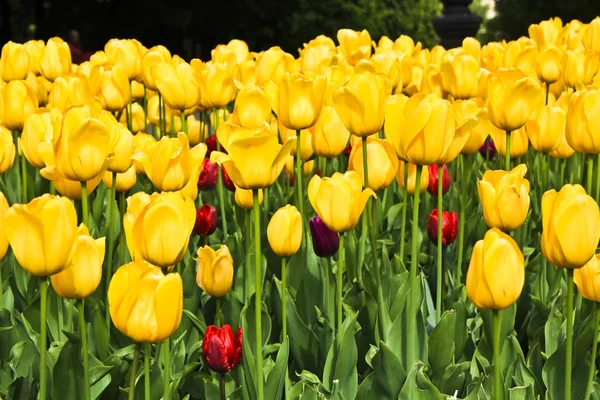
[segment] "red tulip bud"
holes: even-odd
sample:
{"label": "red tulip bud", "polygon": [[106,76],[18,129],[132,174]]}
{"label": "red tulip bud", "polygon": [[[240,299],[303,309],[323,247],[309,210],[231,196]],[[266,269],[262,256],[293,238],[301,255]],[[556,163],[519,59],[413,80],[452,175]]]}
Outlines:
{"label": "red tulip bud", "polygon": [[[206,157],[208,157],[209,158],[212,151],[217,151],[217,137],[216,135],[212,135],[207,138],[206,137],[205,143],[207,147]],[[221,145],[220,151],[224,153],[228,153],[227,152]]]}
{"label": "red tulip bud", "polygon": [[[438,196],[438,165],[434,164],[429,166],[428,165],[429,179],[429,183],[428,190],[431,195]],[[444,164],[442,170],[442,195],[447,193],[450,187],[451,182],[448,170],[447,165]]]}
{"label": "red tulip bud", "polygon": [[207,363],[212,370],[218,373],[227,373],[236,367],[240,361],[242,356],[242,329],[238,328],[237,337],[236,339],[229,324],[224,324],[220,329],[212,325],[207,327],[202,346],[202,354]]}
{"label": "red tulip bud", "polygon": [[480,154],[485,158],[491,160],[495,159],[496,152],[496,148],[495,144],[491,138],[488,138],[484,143],[479,150]]}
{"label": "red tulip bud", "polygon": [[[443,246],[447,246],[453,243],[456,238],[458,230],[458,217],[455,211],[450,212],[444,211],[442,213],[442,242]],[[438,241],[438,210],[434,209],[429,216],[427,223],[427,228],[429,239],[436,245]]]}
{"label": "red tulip bud", "polygon": [[224,166],[223,165],[221,166],[222,178],[223,182],[226,188],[232,192],[235,192],[236,188],[233,182],[229,176]]}
{"label": "red tulip bud", "polygon": [[352,150],[352,146],[350,144],[348,145],[347,145],[343,152],[346,156],[350,156]]}
{"label": "red tulip bud", "polygon": [[193,230],[197,235],[205,236],[205,237],[211,234],[216,230],[217,220],[217,213],[215,208],[208,204],[204,204],[201,208],[196,210],[196,219],[195,224]]}
{"label": "red tulip bud", "polygon": [[197,185],[200,190],[205,191],[212,190],[216,187],[217,181],[218,172],[218,168],[217,164],[210,161],[209,159],[205,158],[202,163],[202,169]]}

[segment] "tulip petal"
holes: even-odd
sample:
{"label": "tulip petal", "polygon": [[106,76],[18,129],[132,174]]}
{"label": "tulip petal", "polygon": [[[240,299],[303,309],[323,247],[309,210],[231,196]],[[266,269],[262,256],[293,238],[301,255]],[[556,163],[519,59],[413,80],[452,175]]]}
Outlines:
{"label": "tulip petal", "polygon": [[157,326],[157,330],[155,340],[156,342],[164,340],[174,332],[178,327],[180,323],[182,315],[183,299],[183,289],[181,276],[176,273],[172,274],[163,277],[156,288],[155,303]]}
{"label": "tulip petal", "polygon": [[37,276],[46,276],[46,261],[44,251],[44,244],[43,240],[44,234],[44,227],[41,221],[37,218],[23,205],[15,204],[4,214],[4,228],[9,242],[18,263],[30,273]]}

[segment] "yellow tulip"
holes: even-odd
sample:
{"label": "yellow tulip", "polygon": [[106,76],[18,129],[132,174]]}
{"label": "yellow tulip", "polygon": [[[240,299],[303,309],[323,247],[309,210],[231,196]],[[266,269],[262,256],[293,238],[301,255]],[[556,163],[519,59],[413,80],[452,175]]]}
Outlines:
{"label": "yellow tulip", "polygon": [[[392,182],[396,174],[398,166],[398,159],[392,145],[386,140],[372,136],[367,138],[367,150],[368,176],[368,187],[375,191],[388,187]],[[352,150],[349,159],[348,170],[358,172],[364,187],[365,177],[363,163],[363,144],[361,138],[353,139]]]}
{"label": "yellow tulip", "polygon": [[383,125],[384,120],[385,104],[391,93],[391,85],[388,79],[384,75],[365,72],[354,76],[347,81],[344,85],[333,92],[333,104],[338,115],[351,134],[362,137],[371,135],[377,133]]}
{"label": "yellow tulip", "polygon": [[311,129],[312,136],[311,140],[314,153],[319,156],[331,158],[336,157],[342,153],[346,147],[350,136],[350,132],[345,126],[339,117],[333,106],[325,106],[322,111],[317,122]]}
{"label": "yellow tulip", "polygon": [[533,111],[544,103],[540,85],[532,79],[527,77],[520,71],[515,69],[510,70],[499,70],[488,79],[488,99],[489,103],[488,108],[490,121],[498,128],[507,131],[513,131],[523,127]]}
{"label": "yellow tulip", "polygon": [[334,41],[330,38],[320,34],[318,37],[312,40],[308,44],[304,44],[304,49],[299,50],[301,58],[301,68],[303,73],[306,74],[318,73],[322,68],[330,66],[336,53],[336,47]]}
{"label": "yellow tulip", "polygon": [[206,67],[200,75],[201,83],[201,105],[207,108],[223,108],[235,99],[237,89],[235,86],[233,78],[233,68],[227,64],[215,63],[207,63]]}
{"label": "yellow tulip", "polygon": [[437,95],[442,98],[448,97],[448,93],[444,89],[442,81],[442,77],[439,64],[428,64],[424,72],[422,83],[422,92],[427,93],[432,93]]}
{"label": "yellow tulip", "polygon": [[135,147],[134,137],[130,131],[126,127],[119,123],[114,126],[111,130],[113,135],[117,136],[117,139],[112,151],[113,151],[114,155],[108,163],[107,167],[108,171],[112,172],[123,173],[130,169],[133,163],[132,156],[134,155]]}
{"label": "yellow tulip", "polygon": [[29,273],[36,276],[46,276],[55,274],[68,267],[72,259],[77,239],[77,216],[74,205],[69,199],[46,194],[34,199],[29,204],[14,204],[4,215],[3,224],[8,241],[19,264]]}
{"label": "yellow tulip", "polygon": [[317,76],[314,80],[305,77],[299,74],[286,74],[283,79],[280,87],[278,115],[280,123],[289,129],[298,130],[306,129],[312,127],[316,122],[322,109],[324,96],[327,83],[325,77],[321,76]]}
{"label": "yellow tulip", "polygon": [[45,86],[42,82],[43,77],[38,77],[31,73],[30,72],[25,81],[31,88],[36,94],[38,101],[39,106],[41,107],[45,106],[48,102],[48,93]]}
{"label": "yellow tulip", "polygon": [[25,122],[21,137],[21,149],[30,164],[40,169],[46,167],[38,148],[39,143],[44,141],[48,142],[52,142],[54,138],[55,127],[60,128],[60,122],[62,118],[61,112],[57,109],[48,110],[46,109],[41,109],[30,115]]}
{"label": "yellow tulip", "polygon": [[544,256],[551,264],[557,267],[578,268],[586,264],[594,255],[600,239],[600,210],[597,203],[585,191],[580,185],[573,185],[567,184],[557,193],[554,189],[546,192],[542,198],[542,218],[543,226],[541,241],[541,249]]}
{"label": "yellow tulip", "polygon": [[541,47],[547,44],[556,44],[563,29],[563,25],[561,19],[557,17],[547,20],[543,21],[538,24],[533,24],[529,26],[528,31],[530,37],[537,42],[537,44]]}
{"label": "yellow tulip", "polygon": [[379,53],[372,56],[370,61],[374,69],[374,72],[383,74],[387,76],[392,86],[392,90],[396,90],[407,78],[404,74],[406,68],[403,55],[399,56],[392,52],[387,52],[385,53]]}
{"label": "yellow tulip", "polygon": [[123,69],[118,66],[109,64],[103,64],[93,67],[90,73],[89,81],[91,92],[99,98],[105,109],[112,112],[121,111],[126,107],[131,97],[130,84],[128,78]]}
{"label": "yellow tulip", "polygon": [[538,51],[536,43],[531,39],[530,39],[524,37],[516,41],[509,42],[506,46],[504,56],[504,67],[508,69],[515,69],[521,71],[526,76],[534,78],[536,75],[535,68]]}
{"label": "yellow tulip", "polygon": [[183,287],[181,276],[177,273],[170,273],[165,276],[158,267],[142,265],[140,263],[132,262],[119,268],[111,280],[108,291],[108,302],[112,322],[119,331],[133,340],[140,343],[145,342],[156,343],[167,339],[179,326],[182,317],[183,299]]}
{"label": "yellow tulip", "polygon": [[296,253],[300,247],[302,239],[302,216],[295,206],[289,204],[275,211],[269,222],[267,229],[267,236],[270,246],[274,253],[281,257],[288,257]]}
{"label": "yellow tulip", "polygon": [[41,75],[41,63],[42,57],[45,47],[45,42],[42,40],[30,40],[23,44],[25,49],[29,54],[30,58],[29,63],[29,71],[37,76]]}
{"label": "yellow tulip", "polygon": [[255,129],[259,128],[271,120],[272,116],[271,109],[271,102],[269,98],[261,88],[255,85],[247,85],[238,94],[235,103],[234,112],[241,126],[250,129]]}
{"label": "yellow tulip", "polygon": [[9,41],[2,47],[0,63],[1,78],[6,82],[14,80],[24,80],[28,75],[30,67],[30,56],[27,50],[23,45]]}
{"label": "yellow tulip", "polygon": [[475,58],[478,64],[481,58],[481,46],[480,42],[476,39],[472,37],[466,37],[462,43],[462,49],[464,49],[465,53]]}
{"label": "yellow tulip", "polygon": [[70,73],[72,64],[71,55],[69,45],[60,38],[54,37],[48,40],[41,56],[40,67],[42,75],[51,82],[53,82],[59,77],[64,76]]}
{"label": "yellow tulip", "polygon": [[597,122],[600,115],[600,90],[597,89],[593,90],[585,90],[574,93],[571,97],[566,117],[566,139],[569,145],[574,149],[579,152],[587,154],[596,154],[600,153],[600,127]]}
{"label": "yellow tulip", "polygon": [[[196,211],[193,200],[189,198],[184,198],[178,193],[164,192],[160,194],[156,193],[148,197],[147,202],[143,204],[143,208],[132,211],[129,208],[124,218],[124,227],[129,249],[133,249],[132,258],[137,261],[137,254],[151,264],[164,268],[173,266],[182,260],[185,254],[196,217]],[[133,214],[139,210],[137,217]]]}
{"label": "yellow tulip", "polygon": [[[313,155],[312,136],[312,132],[309,130],[302,130],[300,133],[300,157],[302,161],[306,161],[310,159]],[[297,147],[297,134],[296,130],[288,129],[280,123],[278,124],[279,130],[279,134],[281,138],[282,143],[285,144],[289,142],[293,143],[291,150],[291,154],[296,157]]]}
{"label": "yellow tulip", "polygon": [[308,197],[313,208],[323,221],[328,228],[338,233],[352,230],[358,223],[361,214],[370,196],[376,197],[374,192],[369,188],[362,190],[362,182],[360,177],[355,171],[347,171],[344,175],[337,172],[330,178],[321,178],[315,174],[309,183],[308,190]]}
{"label": "yellow tulip", "polygon": [[497,228],[506,232],[514,230],[521,226],[524,222],[527,216],[529,210],[530,200],[529,192],[530,186],[528,180],[524,178],[527,168],[525,164],[521,164],[509,172],[501,170],[487,170],[484,174],[482,179],[477,182],[478,193],[482,206],[484,219],[489,228]]}
{"label": "yellow tulip", "polygon": [[561,75],[562,61],[563,54],[558,47],[552,44],[548,44],[543,48],[541,48],[537,58],[536,67],[537,76],[542,82],[551,83],[557,82]]}
{"label": "yellow tulip", "polygon": [[105,238],[94,239],[89,234],[88,228],[84,224],[80,224],[78,231],[78,235],[72,260],[68,267],[57,274],[51,276],[51,282],[54,290],[61,298],[76,299],[82,299],[91,295],[99,285],[102,277],[102,265],[104,260],[105,250]]}
{"label": "yellow tulip", "polygon": [[[400,159],[396,174],[396,180],[401,190],[405,190],[406,190],[409,195],[414,195],[416,188],[416,177],[417,165],[408,162],[408,187],[405,189],[404,180],[405,173],[404,170],[406,163]],[[421,171],[420,188],[419,192],[422,194],[426,192],[429,184],[429,170],[427,166],[423,166]]]}
{"label": "yellow tulip", "polygon": [[150,142],[145,145],[145,151],[137,151],[134,155],[134,159],[140,162],[144,169],[145,173],[150,179],[155,187],[162,191],[176,191],[180,190],[188,183],[195,166],[201,164],[207,149],[205,144],[201,143],[190,149],[187,135],[180,132],[176,138],[163,137],[159,142]]}
{"label": "yellow tulip", "polygon": [[171,60],[171,55],[168,49],[163,46],[159,45],[153,47],[146,52],[143,56],[142,61],[142,79],[144,86],[151,90],[158,90],[154,79],[152,75],[151,70],[154,65],[165,63],[169,63]]}
{"label": "yellow tulip", "polygon": [[137,100],[141,100],[144,96],[144,90],[145,88],[143,84],[139,82],[135,81],[131,81],[131,95],[132,99]]}
{"label": "yellow tulip", "polygon": [[126,199],[127,203],[126,211],[123,217],[123,229],[126,239],[126,244],[132,260],[139,263],[145,262],[140,253],[140,250],[136,243],[136,239],[133,232],[134,225],[138,217],[145,208],[151,201],[150,195],[141,191],[133,194]]}
{"label": "yellow tulip", "polygon": [[[137,103],[132,103],[131,110],[132,108],[132,129],[134,134],[145,130],[145,123],[144,119],[145,117],[143,108],[140,104],[136,102]],[[127,124],[127,115],[124,111],[121,115],[120,122],[125,125]]]}
{"label": "yellow tulip", "polygon": [[221,297],[225,296],[232,286],[234,273],[233,266],[233,259],[227,245],[222,245],[218,251],[214,251],[211,247],[207,246],[198,249],[197,253],[198,259],[198,267],[196,277],[197,285],[207,294],[214,297]]}
{"label": "yellow tulip", "polygon": [[453,57],[446,57],[442,62],[440,69],[443,87],[445,91],[452,95],[455,99],[467,99],[475,97],[477,93],[478,85],[479,63],[473,56],[466,54],[459,54]]}
{"label": "yellow tulip", "polygon": [[467,294],[471,302],[480,308],[500,310],[509,307],[517,301],[524,285],[525,275],[524,257],[516,242],[509,236],[497,229],[493,228],[487,231],[483,240],[479,240],[474,247],[466,278],[466,286]]}
{"label": "yellow tulip", "polygon": [[[523,156],[527,152],[529,145],[529,139],[527,133],[526,128],[522,127],[510,133],[510,155],[511,159],[517,158]],[[505,156],[506,154],[506,132],[499,129],[495,129],[490,132],[491,136],[497,151],[500,155]]]}
{"label": "yellow tulip", "polygon": [[600,254],[596,254],[582,267],[574,270],[573,280],[577,286],[579,294],[583,297],[591,301],[600,302]]}
{"label": "yellow tulip", "polygon": [[0,125],[0,174],[5,172],[9,170],[13,165],[15,159],[16,151],[15,146],[13,141],[13,137],[10,131]]}
{"label": "yellow tulip", "polygon": [[558,148],[550,153],[553,157],[560,159],[566,159],[571,157],[575,152],[575,151],[568,143],[564,134],[561,139],[561,142]]}
{"label": "yellow tulip", "polygon": [[[456,128],[454,136],[446,152],[438,164],[447,164],[454,160],[463,150],[470,138],[474,129],[479,123],[478,116],[480,112],[481,101],[480,104],[474,100],[456,100],[451,105],[451,109],[454,111],[456,120]],[[483,139],[480,134],[475,140],[481,140],[481,145],[485,140],[485,136]]]}
{"label": "yellow tulip", "polygon": [[195,146],[201,142],[208,136],[208,125],[195,118],[194,114],[192,114],[187,117],[188,131],[188,135],[190,146]]}
{"label": "yellow tulip", "polygon": [[8,211],[9,207],[8,203],[3,193],[0,191],[0,223],[0,239],[0,261],[4,258],[7,252],[9,244],[8,239],[6,235],[6,231],[5,227],[4,218],[5,213]]}
{"label": "yellow tulip", "polygon": [[[243,209],[248,210],[253,210],[253,195],[252,190],[243,189],[237,186],[236,187],[234,198],[237,206]],[[258,195],[259,205],[262,205],[263,201],[263,190],[259,188]]]}
{"label": "yellow tulip", "polygon": [[347,62],[352,65],[356,65],[360,60],[369,58],[371,54],[371,37],[367,29],[360,32],[349,29],[340,29],[337,34],[337,39],[340,44],[339,48],[342,55]]}
{"label": "yellow tulip", "polygon": [[268,187],[276,181],[282,170],[287,156],[289,155],[294,142],[290,140],[282,146],[278,140],[277,134],[271,132],[269,125],[265,124],[262,128],[251,130],[226,123],[219,126],[216,136],[223,147],[229,154],[213,151],[211,155],[211,161],[221,164],[225,167],[234,184],[244,189],[258,189]]}
{"label": "yellow tulip", "polygon": [[[408,99],[403,95],[397,95],[393,100],[389,101],[386,107],[386,123],[385,132],[386,136],[391,142],[397,154],[401,160],[406,160],[412,163],[422,165],[439,164],[447,152],[455,136],[456,130],[456,117],[449,102],[434,94],[419,93]],[[468,132],[460,132],[461,135],[468,135]]]}
{"label": "yellow tulip", "polygon": [[235,53],[227,45],[221,44],[211,51],[211,61],[224,64],[228,64],[237,65],[237,58]]}
{"label": "yellow tulip", "polygon": [[126,39],[122,40],[118,39],[111,39],[106,44],[104,49],[108,62],[118,66],[123,69],[129,80],[137,80],[141,79],[142,71],[142,57],[140,44],[136,40]]}
{"label": "yellow tulip", "polygon": [[[135,166],[131,166],[125,173],[116,173],[116,191],[121,192],[128,192],[135,184],[137,180],[136,171]],[[109,171],[106,171],[103,176],[102,179],[107,188],[111,190],[113,181],[112,176],[113,174]]]}
{"label": "yellow tulip", "polygon": [[[152,135],[140,132],[134,136],[135,150],[134,154],[140,152],[144,153],[147,151],[147,147],[152,143],[157,143],[156,139]],[[144,167],[141,162],[137,160],[135,156],[133,158],[133,163],[136,170],[136,174],[145,175]]]}
{"label": "yellow tulip", "polygon": [[247,43],[242,40],[234,39],[227,43],[227,47],[235,54],[237,63],[239,64],[245,61],[247,61],[250,55],[249,50]]}
{"label": "yellow tulip", "polygon": [[5,127],[12,131],[21,131],[27,117],[38,109],[38,101],[36,93],[32,89],[25,81],[19,80],[8,82],[2,86],[2,96],[0,96],[0,120]]}
{"label": "yellow tulip", "polygon": [[415,44],[413,39],[409,36],[405,35],[401,35],[401,36],[397,38],[393,45],[394,50],[411,57],[415,54],[421,51],[421,43],[419,42]]}
{"label": "yellow tulip", "polygon": [[62,77],[56,79],[48,96],[48,108],[57,108],[62,111],[63,111],[70,107],[84,105],[95,106],[95,101],[87,79],[81,75],[76,74],[73,74]]}
{"label": "yellow tulip", "polygon": [[158,90],[162,95],[166,105],[175,110],[184,110],[192,108],[199,102],[200,84],[200,77],[192,69],[190,65],[184,62],[175,65],[175,64],[164,62],[152,66],[151,73]]}
{"label": "yellow tulip", "polygon": [[583,86],[588,85],[592,83],[594,75],[597,73],[600,65],[600,55],[590,50],[577,49],[573,51],[567,51],[563,59],[562,74],[564,82],[567,87],[579,90]]}
{"label": "yellow tulip", "polygon": [[267,50],[258,58],[256,64],[256,78],[259,85],[262,85],[271,79],[277,86],[281,81],[286,72],[288,72],[288,66],[294,58],[289,54],[285,52],[279,47],[275,46]]}
{"label": "yellow tulip", "polygon": [[555,151],[560,145],[565,135],[566,113],[559,107],[555,107],[548,105],[534,111],[525,126],[531,144],[536,151],[545,153]]}
{"label": "yellow tulip", "polygon": [[585,48],[593,51],[600,54],[600,17],[597,17],[589,23],[585,28],[583,32],[582,38],[582,42]]}
{"label": "yellow tulip", "polygon": [[492,42],[482,47],[481,56],[481,67],[491,72],[496,72],[503,64],[504,52],[506,44],[504,43]]}

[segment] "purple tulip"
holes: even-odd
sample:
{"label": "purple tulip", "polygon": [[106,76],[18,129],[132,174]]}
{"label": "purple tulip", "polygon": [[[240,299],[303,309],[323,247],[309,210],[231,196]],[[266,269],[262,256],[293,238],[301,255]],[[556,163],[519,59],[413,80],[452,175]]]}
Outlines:
{"label": "purple tulip", "polygon": [[320,257],[330,257],[337,253],[339,246],[339,234],[329,229],[321,219],[319,216],[309,220],[314,252]]}
{"label": "purple tulip", "polygon": [[494,143],[492,139],[491,138],[487,138],[486,140],[479,150],[480,153],[485,159],[486,157],[491,160],[495,159],[496,152],[496,148]]}

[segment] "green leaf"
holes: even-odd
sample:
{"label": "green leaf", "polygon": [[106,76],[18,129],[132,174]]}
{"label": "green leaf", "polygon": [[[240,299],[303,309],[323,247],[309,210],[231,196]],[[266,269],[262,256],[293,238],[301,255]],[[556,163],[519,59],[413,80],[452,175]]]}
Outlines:
{"label": "green leaf", "polygon": [[187,310],[183,309],[183,313],[191,322],[195,328],[203,338],[205,333],[206,329],[206,324],[202,321],[191,312]]}
{"label": "green leaf", "polygon": [[286,337],[280,347],[278,353],[275,365],[266,378],[265,392],[265,399],[280,399],[284,389],[288,363],[289,349],[289,345],[288,338]]}
{"label": "green leaf", "polygon": [[290,296],[287,296],[287,311],[288,333],[290,341],[290,347],[294,361],[299,366],[296,368],[300,370],[319,371],[319,340],[313,331],[309,329],[299,316],[294,302]]}
{"label": "green leaf", "polygon": [[407,377],[406,372],[399,359],[384,342],[380,342],[380,348],[373,360],[373,379],[371,395],[376,394],[379,400],[393,400],[397,399],[401,389]]}
{"label": "green leaf", "polygon": [[424,364],[420,362],[416,362],[411,370],[397,400],[435,400],[437,399],[442,400],[442,395],[438,390],[431,382],[425,373],[424,368],[425,368]]}
{"label": "green leaf", "polygon": [[[248,306],[246,305],[241,311],[242,330],[244,333],[244,338],[242,341],[243,354],[242,361],[243,373],[242,386],[245,400],[255,400],[256,398],[255,379],[256,381],[255,372],[255,357],[252,350],[253,344],[248,341],[246,334],[249,325],[247,321],[248,317],[247,316]],[[251,318],[255,317],[251,314]]]}
{"label": "green leaf", "polygon": [[74,373],[74,371],[82,371],[83,366],[81,362],[81,345],[79,340],[74,340],[73,337],[69,337],[67,342],[63,346],[57,361],[54,367],[53,376],[54,381],[53,388],[53,398],[58,399],[71,400],[69,399],[77,400],[81,398],[81,394],[84,390],[83,373]]}
{"label": "green leaf", "polygon": [[355,326],[357,315],[356,313],[351,313],[346,318],[342,326],[342,336],[339,344],[333,343],[329,351],[326,362],[323,375],[323,384],[326,389],[332,391],[335,396],[334,390],[337,386],[338,392],[342,399],[353,399],[356,395],[358,384],[358,375],[356,366],[358,355],[355,337]]}
{"label": "green leaf", "polygon": [[429,362],[432,368],[433,376],[433,381],[437,383],[441,380],[446,369],[454,361],[454,337],[453,333],[456,327],[456,312],[453,310],[447,310],[442,316],[440,321],[431,334],[429,338]]}

